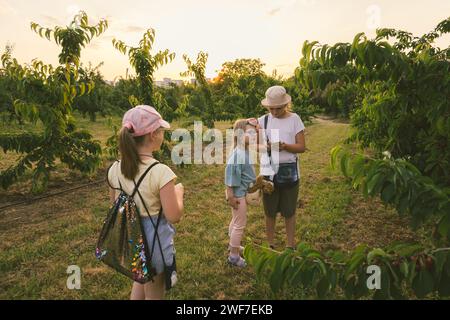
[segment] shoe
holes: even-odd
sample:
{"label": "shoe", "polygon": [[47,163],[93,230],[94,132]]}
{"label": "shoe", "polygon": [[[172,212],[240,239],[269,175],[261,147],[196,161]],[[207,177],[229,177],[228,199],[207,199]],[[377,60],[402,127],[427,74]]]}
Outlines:
{"label": "shoe", "polygon": [[239,256],[236,257],[230,256],[229,255],[227,260],[230,265],[238,267],[243,268],[247,266],[245,259]]}

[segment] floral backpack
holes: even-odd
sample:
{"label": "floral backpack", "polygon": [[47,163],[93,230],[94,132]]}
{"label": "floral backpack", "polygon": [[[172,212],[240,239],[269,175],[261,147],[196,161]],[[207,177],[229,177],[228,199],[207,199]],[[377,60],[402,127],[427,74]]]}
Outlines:
{"label": "floral backpack", "polygon": [[[119,196],[110,208],[100,233],[95,252],[97,258],[107,265],[135,281],[142,283],[151,282],[156,274],[155,270],[151,265],[151,259],[155,246],[156,239],[159,243],[159,238],[157,231],[151,242],[146,237],[138,208],[134,200],[135,195],[138,191],[139,186],[149,171],[160,162],[156,162],[149,166],[139,179],[137,183],[134,181],[135,187],[133,192],[129,195],[123,190],[119,180],[120,189],[109,187],[121,191]],[[160,210],[155,228],[157,230],[161,216],[162,210]],[[150,251],[147,245],[149,243],[153,244]]]}

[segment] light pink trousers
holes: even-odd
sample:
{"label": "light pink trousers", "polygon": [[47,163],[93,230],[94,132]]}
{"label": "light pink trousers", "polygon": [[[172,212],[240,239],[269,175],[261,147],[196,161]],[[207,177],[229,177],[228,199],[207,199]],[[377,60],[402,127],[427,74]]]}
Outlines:
{"label": "light pink trousers", "polygon": [[247,220],[247,205],[245,197],[238,199],[240,203],[239,202],[238,209],[232,208],[232,219],[229,225],[229,230],[228,234],[230,238],[230,246],[236,248],[241,245],[241,240],[243,235]]}

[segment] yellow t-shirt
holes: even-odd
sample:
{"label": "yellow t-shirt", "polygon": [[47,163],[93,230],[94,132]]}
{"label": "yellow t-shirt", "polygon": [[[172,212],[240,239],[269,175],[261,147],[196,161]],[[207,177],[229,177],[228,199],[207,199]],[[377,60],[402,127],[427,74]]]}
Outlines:
{"label": "yellow t-shirt", "polygon": [[[144,201],[150,215],[158,215],[161,206],[159,190],[169,182],[177,178],[174,172],[166,165],[160,163],[151,168],[139,186],[139,191]],[[124,177],[120,169],[120,162],[115,162],[110,168],[108,172],[108,180],[111,186],[120,189],[119,180],[122,187],[125,192],[130,195],[134,189],[134,182]],[[135,179],[136,183],[149,166],[157,160],[154,159],[150,159],[146,160],[143,160],[144,164],[140,164],[138,172]],[[137,192],[134,197],[135,202],[138,208],[142,217],[148,216],[147,213]],[[115,190],[115,196],[118,197],[120,190]]]}

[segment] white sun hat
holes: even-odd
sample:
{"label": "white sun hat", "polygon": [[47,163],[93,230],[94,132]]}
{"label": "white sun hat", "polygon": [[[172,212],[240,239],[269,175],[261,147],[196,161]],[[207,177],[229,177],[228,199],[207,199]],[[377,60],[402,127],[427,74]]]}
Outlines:
{"label": "white sun hat", "polygon": [[290,95],[286,93],[286,89],[282,86],[273,86],[269,88],[268,88],[265,94],[265,98],[261,102],[262,105],[266,107],[272,107],[281,106],[287,104],[292,101],[291,100],[291,96]]}

